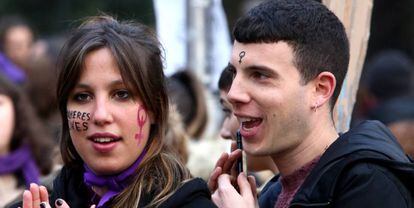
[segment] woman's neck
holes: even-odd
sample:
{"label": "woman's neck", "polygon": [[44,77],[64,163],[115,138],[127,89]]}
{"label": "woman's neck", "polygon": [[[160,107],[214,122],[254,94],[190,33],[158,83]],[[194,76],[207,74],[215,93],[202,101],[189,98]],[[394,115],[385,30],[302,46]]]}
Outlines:
{"label": "woman's neck", "polygon": [[101,197],[109,190],[105,187],[92,186],[91,188],[95,193]]}
{"label": "woman's neck", "polygon": [[8,147],[0,147],[0,156],[5,156],[9,154],[9,152],[10,152]]}

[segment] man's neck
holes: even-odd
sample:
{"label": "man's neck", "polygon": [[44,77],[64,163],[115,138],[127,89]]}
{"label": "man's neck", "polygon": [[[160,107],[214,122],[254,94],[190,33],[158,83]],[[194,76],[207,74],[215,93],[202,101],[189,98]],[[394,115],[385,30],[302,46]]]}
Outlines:
{"label": "man's neck", "polygon": [[274,162],[278,168],[281,175],[288,175],[299,169],[306,164],[311,161],[315,158],[322,155],[326,150],[338,137],[338,135],[332,123],[326,123],[322,124],[319,121],[319,125],[315,125],[315,129],[308,135],[300,140],[302,142],[295,147],[291,149],[285,151],[271,156]]}

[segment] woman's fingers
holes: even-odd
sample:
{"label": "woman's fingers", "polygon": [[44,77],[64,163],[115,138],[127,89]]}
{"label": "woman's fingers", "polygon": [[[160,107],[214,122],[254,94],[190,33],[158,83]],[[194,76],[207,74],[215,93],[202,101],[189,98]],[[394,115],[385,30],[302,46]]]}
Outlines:
{"label": "woman's fingers", "polygon": [[29,189],[30,190],[25,190],[23,194],[23,208],[50,208],[48,192],[46,188],[47,187],[36,185],[38,184],[32,183],[31,182]]}
{"label": "woman's fingers", "polygon": [[50,204],[46,202],[41,202],[40,205],[41,208],[51,208]]}
{"label": "woman's fingers", "polygon": [[32,197],[32,208],[40,208],[40,202],[41,204],[40,195],[39,186],[36,184],[35,183],[31,183],[30,186],[30,190]]}
{"label": "woman's fingers", "polygon": [[49,197],[48,192],[45,186],[40,186],[39,188],[40,198],[41,202],[47,202],[45,203],[49,204]]}
{"label": "woman's fingers", "polygon": [[32,200],[32,195],[30,191],[29,190],[25,190],[23,193],[23,208],[33,208],[32,203],[33,203]]}
{"label": "woman's fingers", "polygon": [[55,202],[55,207],[58,208],[69,208],[69,206],[65,201],[65,200],[59,198],[59,200],[58,198]]}

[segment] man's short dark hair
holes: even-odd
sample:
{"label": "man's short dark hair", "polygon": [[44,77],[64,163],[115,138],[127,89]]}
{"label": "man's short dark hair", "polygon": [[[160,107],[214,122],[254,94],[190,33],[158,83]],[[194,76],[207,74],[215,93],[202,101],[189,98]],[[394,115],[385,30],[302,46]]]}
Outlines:
{"label": "man's short dark hair", "polygon": [[298,69],[304,85],[322,72],[327,71],[333,73],[336,78],[337,84],[336,88],[331,99],[332,109],[339,95],[343,81],[347,71],[349,60],[349,42],[344,27],[339,19],[327,8],[319,2],[311,0],[272,0],[263,3],[252,9],[238,20],[234,26],[233,33],[235,40],[241,43],[275,43],[281,41],[288,43],[293,48],[294,58],[294,64]]}

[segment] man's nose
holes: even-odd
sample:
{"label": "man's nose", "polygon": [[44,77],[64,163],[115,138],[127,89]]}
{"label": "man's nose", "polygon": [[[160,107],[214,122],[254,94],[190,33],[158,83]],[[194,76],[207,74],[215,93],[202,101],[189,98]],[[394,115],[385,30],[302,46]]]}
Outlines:
{"label": "man's nose", "polygon": [[232,84],[229,91],[227,95],[227,98],[234,108],[238,107],[237,106],[237,104],[250,102],[249,101],[249,96],[246,90],[247,89],[245,85],[246,82],[244,81],[241,75],[236,75],[232,82]]}

